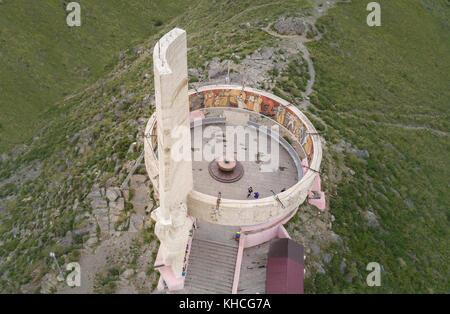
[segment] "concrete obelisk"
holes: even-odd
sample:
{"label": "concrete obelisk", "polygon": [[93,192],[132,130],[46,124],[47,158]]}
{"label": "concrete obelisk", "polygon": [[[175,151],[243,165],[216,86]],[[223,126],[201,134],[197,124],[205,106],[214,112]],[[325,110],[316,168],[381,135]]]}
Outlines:
{"label": "concrete obelisk", "polygon": [[[190,148],[191,144],[188,93],[187,55],[186,36],[186,31],[176,28],[161,38],[154,48],[153,54],[158,141],[159,189],[160,207],[152,213],[152,218],[156,220],[155,232],[161,243],[160,251],[164,261],[164,265],[171,267],[174,276],[179,279],[182,275],[183,263],[190,230],[192,226],[192,222],[187,215],[186,199],[193,187],[192,162],[190,158]],[[182,157],[174,151],[181,146],[188,149],[188,153]]]}

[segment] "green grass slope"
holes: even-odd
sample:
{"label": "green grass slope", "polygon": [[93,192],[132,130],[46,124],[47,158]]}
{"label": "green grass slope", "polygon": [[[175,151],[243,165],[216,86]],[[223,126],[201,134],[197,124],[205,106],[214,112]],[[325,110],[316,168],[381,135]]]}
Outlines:
{"label": "green grass slope", "polygon": [[[327,141],[322,168],[324,189],[330,201],[331,213],[336,217],[331,229],[343,238],[343,245],[324,249],[333,256],[323,275],[312,272],[305,282],[305,292],[310,293],[348,292],[387,293],[415,292],[424,293],[448,292],[449,222],[448,171],[449,157],[448,55],[450,46],[448,27],[449,7],[441,0],[381,0],[383,27],[371,28],[366,25],[366,1],[355,0],[346,4],[340,4],[319,21],[319,29],[326,31],[321,41],[308,43],[317,74],[311,101],[317,109],[309,109],[308,115],[321,117],[313,121]],[[103,184],[113,178],[118,185],[127,174],[126,164],[133,163],[140,153],[127,151],[131,143],[143,135],[138,132],[139,119],[149,117],[154,109],[149,100],[154,91],[151,77],[145,78],[152,70],[151,50],[158,38],[176,25],[188,31],[189,67],[199,67],[214,57],[229,58],[233,52],[243,56],[260,47],[279,44],[275,39],[260,29],[282,14],[304,8],[307,1],[279,1],[261,0],[221,1],[199,0],[190,2],[187,9],[152,33],[144,43],[137,42],[148,55],[137,58],[131,53],[117,63],[118,52],[109,53],[105,45],[104,65],[91,60],[91,68],[98,66],[104,84],[85,89],[88,80],[95,81],[94,75],[81,79],[48,78],[62,85],[77,82],[80,93],[65,101],[48,103],[52,116],[36,141],[23,151],[0,163],[0,180],[6,180],[31,164],[42,169],[39,177],[28,180],[19,186],[9,184],[0,188],[0,198],[16,195],[0,215],[0,292],[28,291],[22,287],[30,286],[40,293],[39,284],[48,273],[55,273],[48,251],[56,251],[60,264],[76,260],[86,238],[77,237],[71,247],[63,247],[57,242],[69,232],[85,227],[75,218],[91,210],[86,197],[94,183]],[[368,287],[365,282],[368,262],[379,262],[383,267],[381,287]],[[364,161],[337,149],[342,140],[370,153]],[[372,209],[379,222],[379,227],[369,227],[362,213]],[[78,148],[88,139],[89,145],[82,153]],[[2,42],[0,60],[3,64],[5,49]],[[32,81],[45,82],[36,72]],[[76,202],[83,208],[82,212],[72,209]],[[0,10],[15,2],[5,0]],[[344,258],[347,268],[341,272],[341,264]],[[93,13],[91,19],[107,18]],[[9,124],[1,113],[3,127]],[[145,233],[153,235],[154,231],[151,226]],[[86,46],[104,51],[92,43]],[[2,73],[2,101],[5,81]],[[55,68],[65,62],[55,61]],[[62,87],[56,97],[63,97]],[[85,60],[76,52],[72,56]],[[251,26],[241,26],[248,21],[252,22]],[[78,42],[90,36],[87,32]],[[0,39],[6,31],[2,26]]]}
{"label": "green grass slope", "polygon": [[[21,185],[9,184],[0,187],[0,198],[15,196],[0,213],[0,293],[21,292],[41,292],[40,283],[45,280],[45,275],[52,272],[53,262],[48,256],[49,251],[54,251],[61,265],[78,259],[86,239],[81,236],[74,237],[74,243],[68,247],[62,247],[58,241],[68,233],[84,227],[83,220],[77,221],[78,216],[92,211],[86,196],[94,183],[98,183],[102,186],[112,177],[117,185],[128,174],[124,163],[134,163],[139,153],[128,152],[131,143],[136,142],[136,135],[143,137],[138,130],[138,119],[150,117],[154,109],[148,100],[154,92],[152,75],[147,80],[144,75],[152,73],[152,49],[157,40],[165,33],[178,26],[188,31],[189,67],[197,67],[216,56],[229,58],[233,50],[244,55],[268,43],[270,37],[256,25],[249,27],[239,26],[249,20],[274,19],[283,12],[296,10],[305,6],[306,1],[283,1],[281,5],[270,0],[213,1],[200,0],[190,2],[189,7],[178,18],[169,20],[145,41],[138,43],[146,53],[138,57],[131,53],[118,62],[101,77],[104,84],[93,84],[64,101],[51,103],[49,110],[52,116],[43,128],[39,129],[40,136],[22,151],[17,151],[12,158],[0,163],[0,181],[8,179],[30,165],[41,168],[39,177],[26,180]],[[82,137],[89,138],[89,147],[83,152],[79,152],[78,145],[83,141]],[[84,210],[80,212],[72,208],[77,201]],[[145,234],[153,235],[154,231],[151,225]],[[111,159],[117,159],[117,169]],[[101,120],[93,119],[100,114]],[[155,16],[161,16],[156,9]],[[114,113],[121,112],[120,118]]]}
{"label": "green grass slope", "polygon": [[4,0],[0,5],[0,151],[29,139],[48,118],[47,108],[63,97],[96,80],[109,71],[116,64],[121,51],[131,48],[158,31],[161,25],[184,11],[190,2],[186,0],[177,1],[151,0],[129,1],[112,0],[104,1],[79,1],[81,8],[81,27],[68,27],[66,23],[66,6],[71,1],[53,0],[34,1],[20,0]]}
{"label": "green grass slope", "polygon": [[[326,162],[333,167],[344,165],[355,172],[354,176],[346,173],[336,188],[328,187],[331,193],[331,210],[336,218],[333,229],[346,240],[348,250],[335,256],[326,275],[319,275],[309,285],[311,290],[319,292],[383,292],[408,293],[449,292],[448,278],[450,201],[448,184],[450,156],[449,125],[450,106],[449,73],[450,34],[448,29],[450,12],[449,6],[442,1],[381,0],[382,26],[370,28],[366,24],[366,1],[354,1],[350,4],[340,4],[319,22],[328,31],[322,40],[310,44],[318,76],[315,87],[317,93],[311,100],[320,109],[316,112],[328,125],[326,136],[330,146],[343,140],[371,153],[366,163],[349,154],[344,154],[331,150],[331,158]],[[367,288],[365,266],[371,261],[380,263],[384,268],[381,287]],[[371,207],[380,222],[380,227],[368,227],[361,214]],[[355,279],[350,283],[342,279],[340,264],[345,258],[348,270]]]}

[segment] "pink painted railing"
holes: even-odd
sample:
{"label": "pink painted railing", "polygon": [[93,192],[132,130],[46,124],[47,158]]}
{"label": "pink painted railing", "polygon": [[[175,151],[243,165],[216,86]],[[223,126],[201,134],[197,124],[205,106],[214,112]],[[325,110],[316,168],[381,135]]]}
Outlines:
{"label": "pink painted railing", "polygon": [[[236,294],[238,288],[240,275],[240,271],[242,263],[243,253],[244,249],[255,246],[268,241],[276,237],[281,238],[290,238],[290,237],[287,231],[284,227],[283,224],[290,220],[295,214],[297,210],[295,210],[286,216],[276,220],[276,221],[256,226],[246,227],[241,228],[241,235],[239,241],[239,246],[236,261],[235,270],[232,289],[232,294]],[[251,231],[258,230],[261,229],[266,229],[262,231],[254,234],[245,234],[245,232],[249,232]]]}
{"label": "pink painted railing", "polygon": [[240,272],[242,261],[243,253],[245,245],[245,237],[247,237],[243,234],[242,233],[239,242],[239,246],[236,261],[235,271],[234,276],[232,290],[232,294],[236,294],[237,292],[239,281],[240,276]]}

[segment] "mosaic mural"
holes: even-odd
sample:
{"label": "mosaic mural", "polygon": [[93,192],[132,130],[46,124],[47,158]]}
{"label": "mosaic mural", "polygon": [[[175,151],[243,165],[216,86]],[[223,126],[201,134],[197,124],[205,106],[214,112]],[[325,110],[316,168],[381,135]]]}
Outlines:
{"label": "mosaic mural", "polygon": [[308,157],[308,164],[312,160],[314,152],[311,136],[307,134],[307,128],[302,122],[291,110],[272,99],[261,95],[246,91],[236,90],[237,89],[230,90],[219,89],[215,90],[208,90],[190,95],[189,99],[190,111],[211,107],[231,107],[249,110],[271,118],[287,128],[290,132],[294,134],[303,147]]}

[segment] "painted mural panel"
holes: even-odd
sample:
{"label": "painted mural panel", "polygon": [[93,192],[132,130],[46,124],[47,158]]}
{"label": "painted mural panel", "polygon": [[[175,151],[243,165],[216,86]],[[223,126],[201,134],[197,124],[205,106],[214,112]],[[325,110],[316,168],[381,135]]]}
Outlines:
{"label": "painted mural panel", "polygon": [[189,98],[190,111],[212,107],[231,107],[249,110],[263,115],[269,117],[285,127],[296,137],[303,147],[308,157],[308,162],[311,162],[314,152],[311,136],[307,134],[307,128],[297,116],[288,108],[276,101],[268,97],[254,93],[246,91],[234,89],[214,89],[192,94]]}

